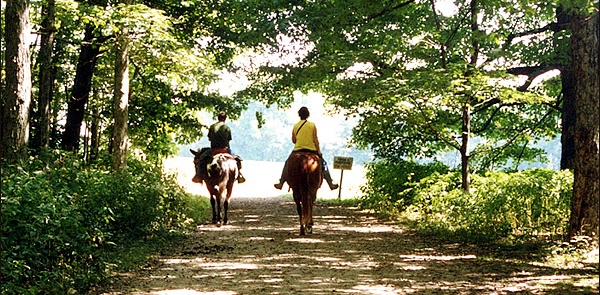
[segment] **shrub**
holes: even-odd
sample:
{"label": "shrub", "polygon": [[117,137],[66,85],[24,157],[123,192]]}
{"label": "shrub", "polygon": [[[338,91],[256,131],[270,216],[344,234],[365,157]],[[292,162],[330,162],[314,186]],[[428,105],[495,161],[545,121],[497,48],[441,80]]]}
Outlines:
{"label": "shrub", "polygon": [[483,176],[473,175],[470,194],[460,189],[460,176],[457,172],[444,175],[434,175],[424,179],[415,187],[416,193],[413,206],[409,210],[420,229],[433,233],[449,235],[472,241],[488,241],[502,239],[528,239],[550,237],[563,234],[568,224],[572,183],[572,174],[567,171],[557,172],[545,169],[536,169],[512,173],[498,172],[488,173]]}
{"label": "shrub", "polygon": [[361,200],[361,206],[372,209],[378,212],[393,214],[398,213],[413,202],[413,194],[405,190],[409,189],[423,178],[437,172],[446,174],[449,168],[440,162],[433,162],[426,164],[421,164],[411,161],[400,160],[399,162],[383,161],[370,163],[366,165],[367,170],[366,175],[367,182],[361,189],[364,196]]}
{"label": "shrub", "polygon": [[43,160],[35,158],[23,167],[3,167],[2,188],[1,242],[2,246],[2,294],[67,294],[82,293],[105,278],[110,264],[108,253],[113,250],[116,242],[126,243],[128,239],[133,239],[170,229],[183,228],[192,221],[184,213],[189,211],[186,207],[190,199],[174,181],[172,177],[163,175],[160,167],[132,159],[128,163],[128,173],[112,174],[103,164],[88,165],[68,155],[58,152]]}

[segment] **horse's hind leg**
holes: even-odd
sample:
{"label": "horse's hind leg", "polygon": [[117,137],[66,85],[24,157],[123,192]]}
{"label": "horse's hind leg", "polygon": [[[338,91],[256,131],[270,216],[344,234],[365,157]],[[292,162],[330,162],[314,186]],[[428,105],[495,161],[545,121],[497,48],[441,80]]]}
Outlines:
{"label": "horse's hind leg", "polygon": [[225,198],[223,206],[224,212],[223,224],[227,224],[228,222],[228,212],[229,200],[231,196],[231,189],[230,187],[227,191],[227,195]]}
{"label": "horse's hind leg", "polygon": [[297,196],[294,196],[294,198],[296,205],[297,212],[299,217],[300,227],[300,235],[305,235],[305,230],[303,216],[303,208],[300,200],[295,197]]}
{"label": "horse's hind leg", "polygon": [[307,199],[306,197],[302,205],[302,218],[306,233],[311,234],[312,232],[312,222],[311,215],[312,213],[311,206],[307,201],[308,197]]}
{"label": "horse's hind leg", "polygon": [[308,233],[312,233],[312,229],[314,224],[313,217],[313,211],[314,205],[316,198],[316,192],[312,192],[311,195],[308,200],[308,204],[306,204],[307,209],[306,222],[307,231]]}
{"label": "horse's hind leg", "polygon": [[210,200],[212,211],[212,223],[215,224],[216,224],[218,220],[217,219],[217,212],[216,205],[217,207],[216,201],[214,196],[211,196]]}

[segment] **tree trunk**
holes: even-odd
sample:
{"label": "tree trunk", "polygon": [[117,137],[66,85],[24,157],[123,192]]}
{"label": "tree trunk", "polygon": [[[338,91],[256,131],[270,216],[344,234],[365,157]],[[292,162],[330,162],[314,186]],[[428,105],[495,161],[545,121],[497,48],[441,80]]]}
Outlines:
{"label": "tree trunk", "polygon": [[572,23],[572,58],[574,62],[574,74],[576,78],[576,111],[577,117],[575,127],[575,133],[576,155],[574,173],[572,204],[568,236],[570,238],[576,235],[585,235],[593,237],[598,244],[599,230],[600,178],[600,126],[600,82],[598,62],[599,30],[599,15],[596,11],[593,15],[575,14]]}
{"label": "tree trunk", "polygon": [[[99,153],[100,138],[99,140],[100,132],[99,133],[100,128],[100,118],[99,107],[95,107],[92,111],[92,115],[90,131],[90,149],[88,161],[93,161],[97,160]],[[94,100],[96,101],[100,100],[97,97],[97,91],[94,91]]]}
{"label": "tree trunk", "polygon": [[2,99],[0,125],[0,159],[4,159],[9,163],[17,163],[26,159],[29,136],[29,110],[31,102],[31,77],[29,43],[30,29],[30,4],[28,0],[15,0],[6,2],[5,15],[5,31],[6,49],[5,53],[6,71],[6,96]]}
{"label": "tree trunk", "polygon": [[62,148],[69,151],[75,151],[79,149],[81,127],[84,117],[86,105],[90,94],[93,74],[99,50],[99,46],[98,42],[95,38],[93,25],[86,28],[84,39],[81,46],[80,54],[78,60],[74,84],[71,97],[68,102],[67,119],[62,139]]}
{"label": "tree trunk", "polygon": [[[574,169],[575,151],[575,121],[576,117],[575,110],[575,80],[573,74],[573,61],[571,58],[568,63],[560,68],[561,74],[562,91],[561,93],[562,99],[561,124],[562,128],[561,135],[561,158],[560,169]],[[556,10],[556,19],[558,24],[568,24],[571,20],[572,12],[560,5]],[[558,53],[569,57],[571,54],[569,46],[568,51]]]}
{"label": "tree trunk", "polygon": [[36,131],[32,139],[32,148],[39,150],[49,148],[51,116],[51,104],[53,93],[55,74],[53,63],[54,26],[55,22],[55,0],[46,0],[43,5],[42,10],[43,18],[41,32],[42,32],[40,53],[38,58],[40,66],[39,73],[39,94],[37,114]]}
{"label": "tree trunk", "polygon": [[126,171],[126,164],[128,139],[127,135],[128,113],[129,83],[128,38],[127,33],[127,29],[124,27],[117,38],[116,49],[115,72],[114,107],[114,119],[113,138],[112,142],[113,146],[113,150],[112,159],[113,157],[112,167],[113,171]]}
{"label": "tree trunk", "polygon": [[470,178],[469,157],[470,159],[469,150],[470,128],[470,111],[469,102],[466,102],[463,107],[462,120],[462,142],[460,151],[461,155],[462,186],[462,189],[469,193],[470,190]]}
{"label": "tree trunk", "polygon": [[576,119],[575,96],[575,82],[572,70],[571,62],[568,66],[561,70],[562,92],[563,104],[562,106],[561,119],[562,130],[561,135],[561,158],[560,169],[574,169],[575,153],[576,150],[575,145],[575,123]]}

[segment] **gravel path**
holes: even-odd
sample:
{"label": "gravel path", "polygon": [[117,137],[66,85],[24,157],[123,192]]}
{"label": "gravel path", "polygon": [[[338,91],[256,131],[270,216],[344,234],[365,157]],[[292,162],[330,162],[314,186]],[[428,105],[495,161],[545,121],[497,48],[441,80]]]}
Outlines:
{"label": "gravel path", "polygon": [[301,237],[294,205],[290,198],[278,197],[233,197],[230,206],[230,224],[222,227],[204,223],[185,241],[158,255],[144,267],[134,272],[120,274],[114,285],[103,294],[197,295],[202,294],[222,295],[235,294],[482,294],[598,294],[598,271],[584,268],[554,268],[543,264],[533,254],[526,257],[510,257],[505,251],[499,256],[496,250],[442,243],[431,238],[417,235],[400,226],[381,221],[358,209],[328,205],[317,202],[315,210],[314,234]]}

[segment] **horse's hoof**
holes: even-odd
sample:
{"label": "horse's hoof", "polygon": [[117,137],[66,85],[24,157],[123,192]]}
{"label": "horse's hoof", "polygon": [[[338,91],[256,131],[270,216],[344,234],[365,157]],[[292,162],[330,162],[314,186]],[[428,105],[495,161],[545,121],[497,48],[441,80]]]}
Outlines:
{"label": "horse's hoof", "polygon": [[307,225],[306,227],[306,231],[308,234],[312,234],[313,232],[312,227],[311,225]]}

